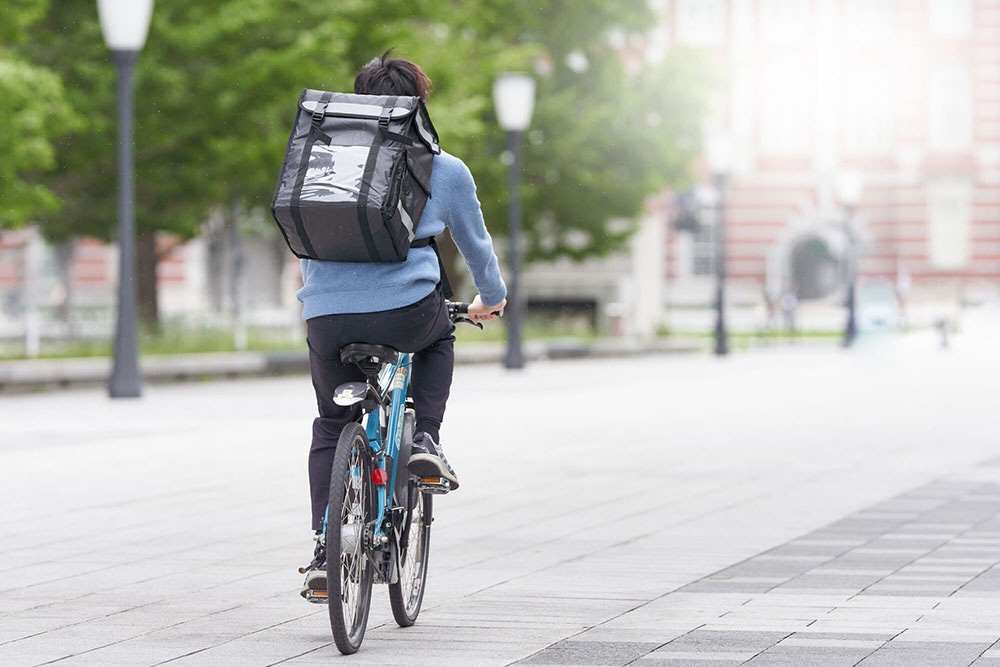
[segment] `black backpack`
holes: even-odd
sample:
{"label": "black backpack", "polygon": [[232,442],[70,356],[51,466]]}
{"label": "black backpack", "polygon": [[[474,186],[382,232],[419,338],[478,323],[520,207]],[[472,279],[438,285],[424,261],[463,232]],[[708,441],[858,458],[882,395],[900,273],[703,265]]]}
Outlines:
{"label": "black backpack", "polygon": [[420,97],[343,94],[306,89],[302,92],[271,207],[272,213],[291,251],[300,258],[354,262],[405,261],[410,247],[435,245],[432,238],[413,243],[413,238],[429,196],[434,154],[440,153],[438,138]]}

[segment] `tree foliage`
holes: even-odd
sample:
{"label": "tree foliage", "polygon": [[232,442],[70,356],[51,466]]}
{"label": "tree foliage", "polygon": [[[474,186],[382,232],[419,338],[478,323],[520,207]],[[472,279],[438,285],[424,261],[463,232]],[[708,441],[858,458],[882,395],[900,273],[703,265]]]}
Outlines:
{"label": "tree foliage", "polygon": [[[644,0],[407,0],[312,2],[301,0],[172,0],[156,3],[151,31],[137,69],[136,115],[137,219],[140,229],[169,231],[186,238],[196,234],[211,209],[218,206],[256,207],[269,202],[301,88],[350,90],[356,69],[388,48],[421,64],[435,83],[429,107],[445,149],[465,160],[474,173],[490,228],[503,235],[506,225],[506,167],[500,159],[505,141],[493,117],[492,82],[501,71],[518,69],[537,73],[538,101],[525,152],[524,207],[530,259],[601,254],[619,247],[629,230],[609,231],[608,219],[634,217],[648,194],[683,179],[696,145],[705,78],[696,65],[673,54],[656,66],[623,59],[608,30],[636,39],[653,18]],[[15,46],[25,68],[22,102],[5,94],[0,102],[1,119],[17,114],[29,129],[17,140],[43,142],[39,149],[20,147],[39,165],[52,164],[52,137],[62,131],[50,114],[78,119],[74,131],[55,143],[56,170],[35,183],[37,201],[23,198],[52,238],[85,233],[107,238],[113,233],[116,172],[113,66],[102,42],[94,0],[60,0],[57,10],[40,1],[18,0],[23,9],[20,30],[31,34]],[[48,188],[65,204],[56,212]],[[58,106],[60,80],[68,107]],[[29,111],[15,105],[29,102],[44,98]]]}
{"label": "tree foliage", "polygon": [[73,128],[74,123],[60,79],[54,72],[29,62],[18,51],[29,27],[45,14],[47,3],[42,0],[18,0],[4,9],[4,18],[0,25],[0,154],[3,158],[0,162],[0,227],[20,226],[40,214],[57,210],[59,202],[51,190],[40,182],[39,174],[56,166],[53,139]]}

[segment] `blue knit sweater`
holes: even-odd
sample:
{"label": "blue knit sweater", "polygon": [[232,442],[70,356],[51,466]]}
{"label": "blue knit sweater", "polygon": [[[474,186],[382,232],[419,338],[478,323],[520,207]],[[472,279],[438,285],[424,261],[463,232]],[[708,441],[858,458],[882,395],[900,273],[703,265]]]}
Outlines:
{"label": "blue knit sweater", "polygon": [[[404,262],[360,263],[300,259],[303,286],[296,296],[303,304],[302,319],[331,314],[376,312],[398,308],[417,302],[431,293],[439,280],[439,264],[433,249],[429,247],[411,248]],[[447,226],[467,265],[484,304],[496,305],[506,298],[506,286],[501,276],[491,237],[486,228],[472,175],[466,165],[458,158],[443,152],[435,156],[430,184],[432,194],[420,218],[415,238],[423,238],[439,234]]]}

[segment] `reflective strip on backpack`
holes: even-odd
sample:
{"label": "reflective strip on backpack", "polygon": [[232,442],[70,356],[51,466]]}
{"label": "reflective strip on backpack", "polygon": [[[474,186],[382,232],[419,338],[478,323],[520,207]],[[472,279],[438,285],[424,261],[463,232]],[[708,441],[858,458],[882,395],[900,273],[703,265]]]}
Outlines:
{"label": "reflective strip on backpack", "polygon": [[405,209],[402,204],[402,198],[398,202],[397,207],[399,211],[401,219],[408,232],[408,242],[412,242],[415,232],[412,219]]}

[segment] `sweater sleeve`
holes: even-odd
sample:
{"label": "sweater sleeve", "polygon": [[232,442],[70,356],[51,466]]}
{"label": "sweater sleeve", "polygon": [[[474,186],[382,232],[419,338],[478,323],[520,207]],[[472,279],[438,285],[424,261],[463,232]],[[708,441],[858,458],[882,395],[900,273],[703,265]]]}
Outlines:
{"label": "sweater sleeve", "polygon": [[492,239],[487,229],[476,193],[476,186],[472,175],[467,166],[459,161],[453,191],[453,201],[448,207],[448,225],[451,235],[463,257],[484,304],[488,306],[500,304],[506,297],[507,289],[500,272],[498,260],[493,248]]}

